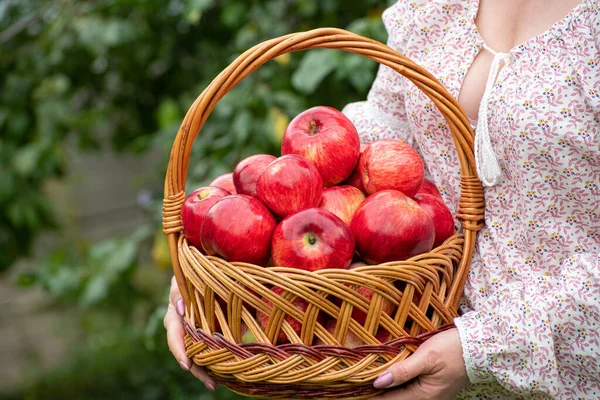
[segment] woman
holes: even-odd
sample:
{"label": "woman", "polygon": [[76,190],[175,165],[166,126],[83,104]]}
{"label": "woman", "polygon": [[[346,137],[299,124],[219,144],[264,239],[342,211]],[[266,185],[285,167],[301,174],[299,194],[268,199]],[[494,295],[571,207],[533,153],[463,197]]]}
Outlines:
{"label": "woman", "polygon": [[[388,388],[403,385],[381,397],[391,399],[506,398],[600,398],[600,181],[600,0],[423,0],[398,2],[382,15],[389,35],[388,44],[430,71],[459,100],[476,131],[476,159],[478,173],[485,187],[486,227],[480,232],[461,308],[461,316],[455,319],[456,328],[433,337],[408,359],[391,367],[376,380],[375,387]],[[453,212],[458,204],[459,190],[458,160],[445,122],[428,98],[401,76],[382,66],[366,102],[350,104],[343,110],[357,127],[365,143],[385,138],[404,139],[420,152],[432,177]],[[171,350],[186,369],[190,364],[183,351],[181,321],[182,308],[174,288],[165,322]],[[215,384],[196,366],[192,370],[209,388]]]}

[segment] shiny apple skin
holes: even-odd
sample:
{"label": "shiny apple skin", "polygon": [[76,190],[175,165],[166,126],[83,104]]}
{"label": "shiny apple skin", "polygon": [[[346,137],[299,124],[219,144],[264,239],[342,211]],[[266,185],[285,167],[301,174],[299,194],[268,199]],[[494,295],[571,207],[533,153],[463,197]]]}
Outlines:
{"label": "shiny apple skin", "polygon": [[227,173],[219,176],[212,181],[209,185],[210,186],[214,186],[219,187],[226,190],[232,194],[236,194],[237,192],[235,186],[233,182],[233,173]]}
{"label": "shiny apple skin", "polygon": [[[333,214],[321,208],[311,208],[288,216],[280,222],[273,234],[272,245],[272,254],[275,265],[291,268],[313,271],[329,268],[337,268],[346,269],[350,265],[354,252],[355,241],[349,226]],[[311,236],[315,242],[311,244]]]}
{"label": "shiny apple skin", "polygon": [[396,140],[386,139],[371,143],[364,151],[359,160],[359,168],[363,184],[368,194],[372,194],[379,191],[391,189],[400,191],[410,197],[414,196],[420,188],[424,178],[424,163],[418,154],[412,147],[400,140]]}
{"label": "shiny apple skin", "polygon": [[257,191],[256,187],[259,176],[270,163],[277,159],[276,157],[268,154],[258,154],[246,158],[238,163],[233,172],[233,183],[238,194],[245,194],[253,197],[257,197]]}
{"label": "shiny apple skin", "polygon": [[335,186],[324,189],[321,201],[319,207],[331,212],[338,217],[349,226],[353,217],[355,212],[365,199],[364,195],[358,188],[347,185],[345,186]]}
{"label": "shiny apple skin", "polygon": [[454,227],[455,229],[454,219],[451,212],[443,201],[439,196],[423,193],[418,193],[414,199],[430,216],[434,222],[435,236],[434,247],[440,246],[443,242],[454,234]]}
{"label": "shiny apple skin", "polygon": [[347,185],[352,186],[358,189],[366,196],[368,196],[368,193],[365,188],[362,181],[362,177],[357,163],[357,166],[350,177],[344,182],[344,185]]}
{"label": "shiny apple skin", "polygon": [[292,213],[316,206],[320,203],[323,191],[323,185],[321,177],[317,169],[306,158],[296,155],[285,155],[275,160],[266,167],[259,177],[257,185],[258,198],[275,214],[280,217],[284,217]]}
{"label": "shiny apple skin", "polygon": [[272,235],[277,224],[275,219],[266,207],[258,200],[250,196],[237,194],[224,197],[212,206],[205,217],[201,232],[201,243],[207,254],[212,255],[217,254],[232,262],[237,261],[263,265],[269,260]]}
{"label": "shiny apple skin", "polygon": [[441,195],[436,185],[430,180],[426,178],[424,178],[422,184],[417,193],[417,194],[421,194],[421,193],[433,195],[437,197],[441,198]]}
{"label": "shiny apple skin", "polygon": [[391,261],[404,260],[421,253],[431,251],[435,238],[435,231],[433,221],[427,212],[421,208],[419,204],[401,192],[393,190],[385,190],[369,196],[358,209],[351,222],[351,228],[355,236],[357,250],[363,260],[370,264],[379,264]]}
{"label": "shiny apple skin", "polygon": [[202,224],[207,213],[212,206],[218,201],[224,197],[230,195],[230,192],[218,187],[212,186],[207,186],[195,190],[187,196],[182,207],[182,213],[183,231],[186,238],[190,244],[202,251],[200,236]]}
{"label": "shiny apple skin", "polygon": [[370,144],[362,143],[360,145],[360,153],[359,160],[352,173],[350,176],[342,185],[347,185],[355,187],[361,191],[365,196],[368,196],[368,193],[363,185],[362,178],[359,166],[360,166],[360,157],[364,151]]}
{"label": "shiny apple skin", "polygon": [[281,149],[282,155],[295,154],[303,156],[316,166],[320,173],[325,187],[332,186],[342,182],[351,175],[358,161],[360,149],[360,143],[357,131],[352,122],[342,113],[334,108],[323,106],[319,106],[308,109],[297,116],[290,122],[283,136]]}

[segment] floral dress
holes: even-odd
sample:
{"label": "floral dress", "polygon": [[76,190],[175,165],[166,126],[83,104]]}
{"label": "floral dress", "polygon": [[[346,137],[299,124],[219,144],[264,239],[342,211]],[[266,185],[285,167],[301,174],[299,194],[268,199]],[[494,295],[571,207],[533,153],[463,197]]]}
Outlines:
{"label": "floral dress", "polygon": [[[502,173],[500,182],[485,188],[485,228],[480,232],[461,307],[461,316],[455,319],[463,347],[463,353],[471,385],[460,393],[459,398],[491,399],[530,398],[600,399],[600,0],[585,0],[545,32],[512,49],[509,62],[502,67],[487,97],[489,140]],[[459,198],[459,163],[447,125],[431,101],[407,80],[386,67],[381,67],[366,101],[347,105],[343,111],[356,125],[364,142],[387,138],[404,139],[419,151],[426,163],[428,171],[452,211],[456,211]],[[474,25],[479,3],[475,0],[399,1],[383,13],[383,20],[389,35],[388,44],[427,69],[457,98],[466,72],[485,43]]]}

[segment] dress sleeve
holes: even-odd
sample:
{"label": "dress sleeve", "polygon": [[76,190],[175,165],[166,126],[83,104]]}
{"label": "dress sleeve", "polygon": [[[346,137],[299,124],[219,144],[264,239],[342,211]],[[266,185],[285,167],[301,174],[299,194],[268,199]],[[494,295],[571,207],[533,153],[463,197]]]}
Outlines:
{"label": "dress sleeve", "polygon": [[[369,143],[382,139],[402,139],[416,149],[418,147],[414,140],[410,125],[407,119],[404,103],[404,77],[391,69],[381,65],[379,69],[375,80],[365,101],[348,104],[342,111],[355,125],[359,133],[362,143]],[[413,8],[408,2],[399,1],[384,12],[382,17],[388,34],[387,45],[402,53],[408,38],[408,33],[413,17]]]}
{"label": "dress sleeve", "polygon": [[529,398],[541,395],[548,395],[566,398],[578,398],[577,394],[586,393],[593,398],[600,398],[600,391],[597,384],[600,373],[600,254],[585,253],[572,256],[561,263],[561,267],[557,275],[530,277],[530,281],[514,283],[500,289],[495,296],[491,296],[479,309],[488,311],[470,311],[455,320],[463,347],[463,354],[471,383],[479,383],[494,380],[511,391],[523,394]]}

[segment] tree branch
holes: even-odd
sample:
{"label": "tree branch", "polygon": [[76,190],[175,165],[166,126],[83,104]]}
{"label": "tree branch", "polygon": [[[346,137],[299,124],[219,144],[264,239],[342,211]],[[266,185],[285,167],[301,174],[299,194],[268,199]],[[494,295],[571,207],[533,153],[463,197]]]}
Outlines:
{"label": "tree branch", "polygon": [[40,13],[37,12],[32,14],[21,19],[11,26],[5,30],[0,33],[0,45],[1,45],[9,41],[24,30],[31,24],[37,20],[40,17]]}

